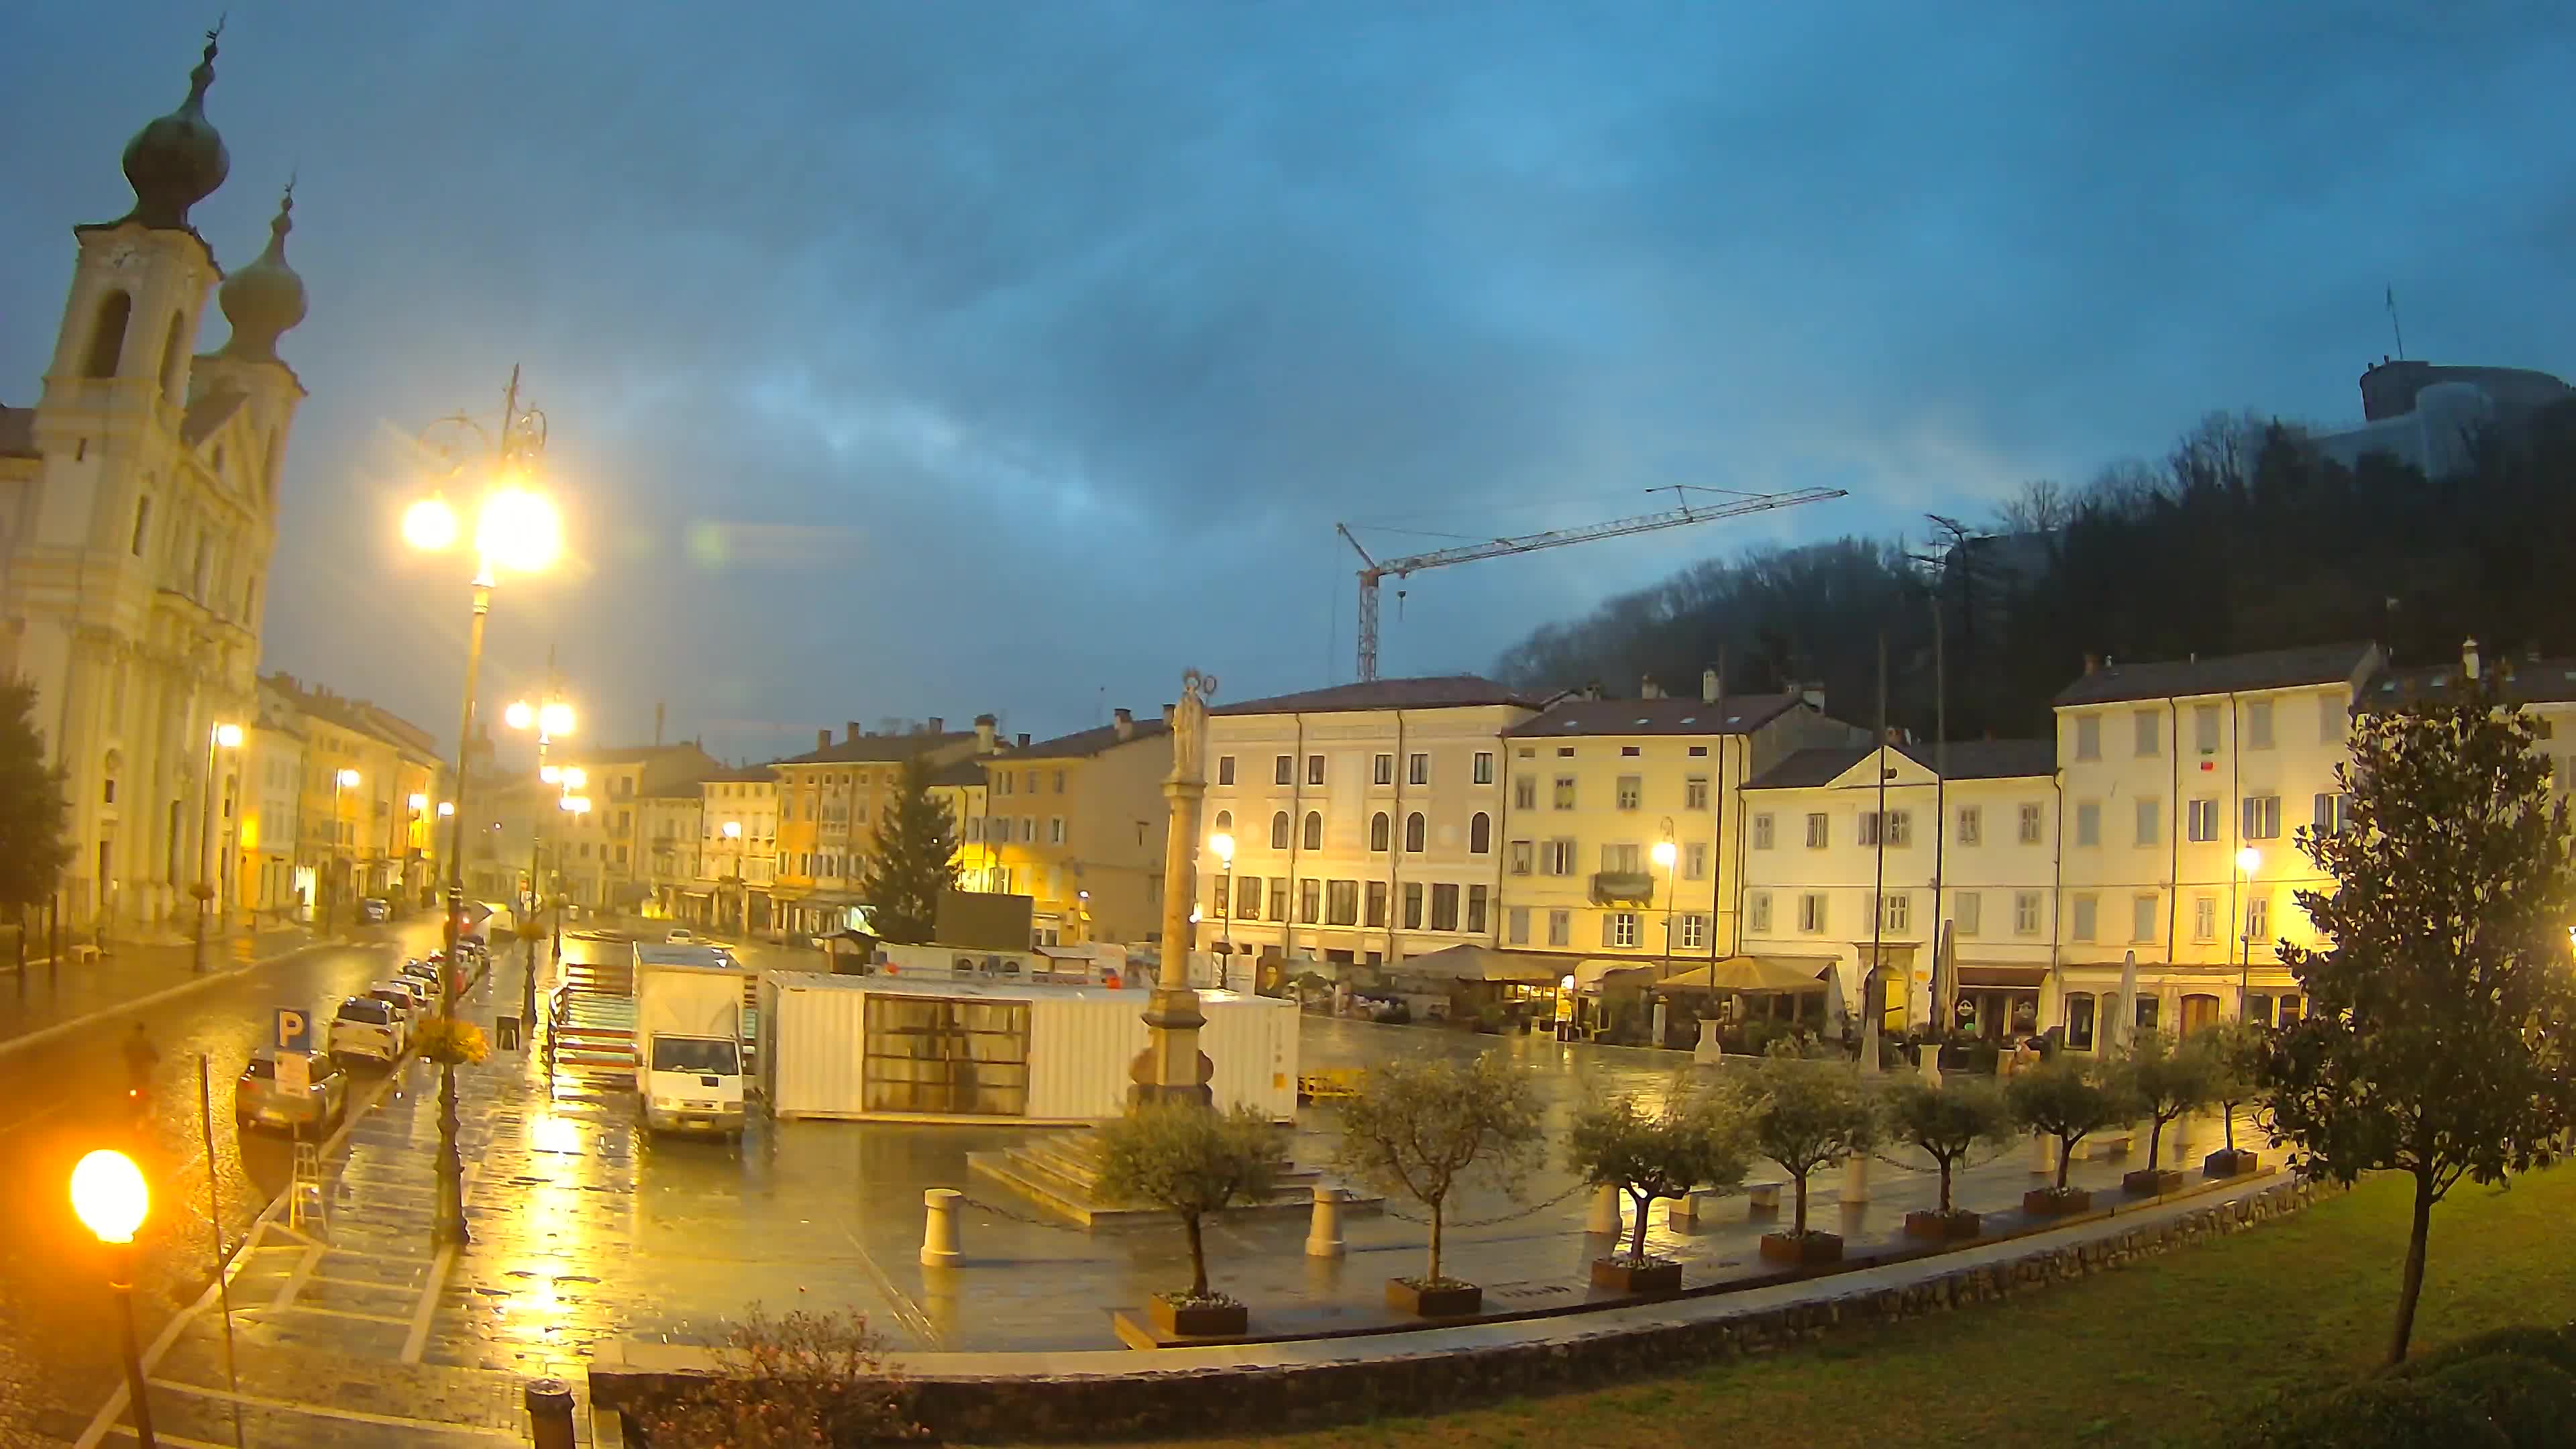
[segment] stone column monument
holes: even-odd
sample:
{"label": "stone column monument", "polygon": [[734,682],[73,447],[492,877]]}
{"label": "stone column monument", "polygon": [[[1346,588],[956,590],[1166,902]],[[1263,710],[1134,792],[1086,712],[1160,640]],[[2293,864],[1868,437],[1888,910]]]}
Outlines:
{"label": "stone column monument", "polygon": [[1194,866],[1199,843],[1200,808],[1205,789],[1203,755],[1208,699],[1216,690],[1217,679],[1193,669],[1185,671],[1183,693],[1172,718],[1173,768],[1163,787],[1170,808],[1164,872],[1160,971],[1143,1016],[1149,1043],[1132,1064],[1130,1102],[1177,1101],[1212,1106],[1212,1061],[1199,1050],[1199,1030],[1205,1020],[1188,976],[1188,959],[1195,940],[1190,917],[1196,897]]}

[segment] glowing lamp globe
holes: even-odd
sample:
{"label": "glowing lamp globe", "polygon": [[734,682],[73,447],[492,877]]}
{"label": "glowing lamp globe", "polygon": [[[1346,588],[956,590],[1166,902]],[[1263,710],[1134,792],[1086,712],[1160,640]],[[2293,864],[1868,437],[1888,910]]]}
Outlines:
{"label": "glowing lamp globe", "polygon": [[481,555],[494,565],[518,574],[541,572],[555,561],[561,550],[561,522],[551,502],[538,494],[519,488],[504,488],[487,497],[477,520],[476,545]]}
{"label": "glowing lamp globe", "polygon": [[103,1149],[90,1152],[77,1163],[69,1182],[75,1214],[102,1243],[128,1244],[148,1213],[149,1195],[147,1184],[134,1162],[121,1153]]}
{"label": "glowing lamp globe", "polygon": [[360,773],[353,768],[344,768],[338,772],[335,778],[338,785],[343,788],[355,788],[360,782]]}
{"label": "glowing lamp globe", "polygon": [[227,749],[238,748],[244,738],[242,728],[237,724],[226,723],[215,726],[214,739],[218,746]]}
{"label": "glowing lamp globe", "polygon": [[574,729],[574,715],[570,705],[560,702],[552,702],[543,706],[539,713],[539,721],[544,732],[551,736],[569,735]]}
{"label": "glowing lamp globe", "polygon": [[1230,865],[1234,857],[1236,843],[1230,833],[1218,832],[1210,838],[1210,848],[1220,861]]}
{"label": "glowing lamp globe", "polygon": [[514,701],[505,708],[505,725],[514,730],[526,730],[535,719],[535,712],[526,701]]}
{"label": "glowing lamp globe", "polygon": [[2260,867],[2261,855],[2259,849],[2249,846],[2240,849],[2235,858],[2237,867],[2242,871],[2250,875]]}
{"label": "glowing lamp globe", "polygon": [[1651,855],[1654,864],[1660,868],[1670,868],[1674,862],[1677,854],[1675,845],[1670,841],[1659,841],[1652,846]]}
{"label": "glowing lamp globe", "polygon": [[441,498],[433,497],[416,502],[406,511],[403,522],[403,537],[413,547],[429,552],[444,551],[455,543],[459,530],[455,511]]}

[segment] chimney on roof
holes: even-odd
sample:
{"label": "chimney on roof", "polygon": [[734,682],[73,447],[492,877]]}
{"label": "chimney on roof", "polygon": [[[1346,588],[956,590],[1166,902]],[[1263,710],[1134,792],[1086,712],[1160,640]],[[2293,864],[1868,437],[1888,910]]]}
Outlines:
{"label": "chimney on roof", "polygon": [[1824,688],[1820,685],[1812,687],[1804,687],[1796,691],[1805,704],[1821,714],[1826,710],[1826,694]]}
{"label": "chimney on roof", "polygon": [[[817,751],[828,749],[832,742],[830,731],[826,728],[820,728],[817,732]],[[852,726],[853,734],[855,734],[855,726]]]}
{"label": "chimney on roof", "polygon": [[1176,704],[1168,703],[1162,707],[1161,716],[1162,720],[1167,727],[1174,722],[1176,715]]}
{"label": "chimney on roof", "polygon": [[1719,673],[1715,668],[1708,668],[1703,670],[1701,682],[1702,697],[1703,703],[1718,703],[1722,698],[1722,685]]}
{"label": "chimney on roof", "polygon": [[994,752],[997,746],[997,716],[988,713],[977,716],[974,722],[977,740],[975,752],[979,755],[988,755]]}
{"label": "chimney on roof", "polygon": [[932,735],[940,735],[945,733],[945,718],[934,716],[927,719],[925,732]]}
{"label": "chimney on roof", "polygon": [[2083,673],[2088,676],[2098,672],[2102,664],[2100,656],[2089,652],[2083,655]]}
{"label": "chimney on roof", "polygon": [[2463,676],[2470,680],[2478,680],[2480,673],[2480,657],[2478,644],[2474,637],[2464,638],[2461,654]]}
{"label": "chimney on roof", "polygon": [[1025,732],[1020,732],[1015,737],[1015,744],[1017,748],[1026,749],[1031,741],[1031,736]]}
{"label": "chimney on roof", "polygon": [[1124,707],[1118,707],[1113,710],[1114,728],[1117,738],[1123,741],[1132,738],[1134,731],[1134,722],[1131,709]]}
{"label": "chimney on roof", "polygon": [[845,721],[844,743],[854,742],[862,737],[862,731],[860,723],[855,721]]}
{"label": "chimney on roof", "polygon": [[1583,689],[1581,697],[1588,701],[1599,701],[1602,697],[1601,685],[1596,681],[1587,684]]}
{"label": "chimney on roof", "polygon": [[1650,674],[1641,676],[1639,698],[1648,700],[1663,698],[1663,691]]}

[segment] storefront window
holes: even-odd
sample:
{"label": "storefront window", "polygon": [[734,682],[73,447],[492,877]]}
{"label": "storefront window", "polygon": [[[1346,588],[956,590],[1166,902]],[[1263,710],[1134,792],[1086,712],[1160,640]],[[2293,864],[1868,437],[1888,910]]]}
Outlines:
{"label": "storefront window", "polygon": [[2095,1024],[2095,999],[2090,993],[2070,993],[2066,998],[2066,1044],[2070,1049],[2089,1050],[2094,1046]]}
{"label": "storefront window", "polygon": [[2157,1029],[2159,1017],[2159,998],[2143,994],[2138,997],[2136,1008],[2136,1028],[2142,1033]]}

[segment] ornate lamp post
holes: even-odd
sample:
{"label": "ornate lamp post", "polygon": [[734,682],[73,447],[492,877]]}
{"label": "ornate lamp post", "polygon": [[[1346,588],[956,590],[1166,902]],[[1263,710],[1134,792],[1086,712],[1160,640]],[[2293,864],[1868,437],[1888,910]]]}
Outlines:
{"label": "ornate lamp post", "polygon": [[2238,1018],[2240,1022],[2246,1018],[2250,1003],[2250,957],[2252,934],[2250,879],[2259,869],[2262,857],[2258,848],[2248,845],[2237,851],[2234,861],[2239,875],[2238,891],[2240,919],[2240,989]]}
{"label": "ornate lamp post", "polygon": [[[547,692],[540,702],[517,701],[506,707],[505,723],[514,730],[536,729],[539,779],[542,783],[557,784],[559,801],[565,789],[564,775],[581,776],[580,770],[562,771],[546,762],[550,746],[556,735],[568,736],[574,728],[574,714],[570,705],[559,697],[550,656]],[[532,810],[529,883],[526,898],[531,916],[538,910],[542,892],[538,847],[545,817]],[[534,935],[522,936],[524,961],[522,1022],[534,1021]],[[560,937],[558,928],[554,957],[560,961]]]}
{"label": "ornate lamp post", "polygon": [[1200,804],[1205,791],[1202,764],[1207,698],[1216,688],[1216,679],[1192,669],[1185,672],[1183,693],[1173,719],[1174,766],[1163,787],[1170,809],[1166,851],[1159,975],[1142,1018],[1148,1029],[1148,1044],[1131,1065],[1131,1101],[1179,1101],[1212,1106],[1212,1064],[1198,1047],[1199,1028],[1205,1024],[1196,992],[1189,986],[1187,958],[1192,937],[1190,921],[1196,906],[1193,876]]}
{"label": "ornate lamp post", "polygon": [[214,797],[219,787],[217,775],[219,751],[239,748],[244,733],[238,724],[214,724],[209,731],[201,805],[200,856],[198,877],[193,889],[198,902],[192,970],[202,973],[206,968],[205,950],[209,920],[218,891],[213,878],[215,873],[212,862]]}
{"label": "ornate lamp post", "polygon": [[136,1165],[122,1153],[103,1149],[86,1154],[75,1167],[70,1180],[70,1193],[77,1218],[112,1252],[110,1286],[118,1312],[122,1356],[133,1413],[135,1437],[143,1449],[152,1449],[156,1442],[150,1417],[147,1384],[138,1350],[132,1306],[133,1238],[149,1210],[148,1186]]}
{"label": "ornate lamp post", "polygon": [[1219,859],[1222,869],[1222,944],[1220,952],[1220,989],[1230,989],[1231,935],[1231,920],[1234,913],[1232,874],[1236,843],[1230,833],[1221,831],[1210,837],[1209,846]]}
{"label": "ornate lamp post", "polygon": [[[471,608],[456,771],[458,802],[447,869],[444,934],[449,969],[443,974],[439,1019],[452,1025],[457,992],[456,947],[462,926],[462,860],[467,751],[475,733],[478,679],[486,622],[499,571],[532,574],[550,566],[561,547],[561,522],[553,503],[527,486],[527,476],[546,445],[544,414],[520,405],[516,367],[507,386],[498,438],[462,414],[432,425],[432,432],[447,426],[472,434],[489,460],[470,465],[490,469],[489,488],[478,506],[471,541],[476,561],[471,580]],[[442,1061],[433,1241],[441,1245],[461,1245],[469,1240],[463,1209],[453,1061]],[[461,531],[456,511],[436,494],[412,504],[404,519],[404,537],[414,548],[438,553],[456,545]],[[449,460],[451,477],[467,470],[470,452],[461,442],[435,443],[425,433],[423,442]]]}

